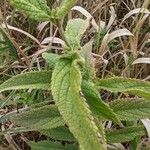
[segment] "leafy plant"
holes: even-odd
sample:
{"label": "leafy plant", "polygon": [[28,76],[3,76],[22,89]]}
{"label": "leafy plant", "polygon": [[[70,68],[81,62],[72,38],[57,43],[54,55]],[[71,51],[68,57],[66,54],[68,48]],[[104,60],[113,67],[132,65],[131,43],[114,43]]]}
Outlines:
{"label": "leafy plant", "polygon": [[[53,139],[58,140],[57,142],[49,141],[42,141],[37,143],[33,142],[28,142],[32,149],[62,149],[101,150],[107,150],[107,144],[119,142],[124,142],[132,140],[137,136],[147,135],[144,126],[136,126],[125,127],[125,122],[138,120],[148,118],[150,115],[149,107],[150,107],[148,99],[150,98],[150,83],[135,79],[130,79],[117,77],[101,79],[97,79],[96,74],[93,72],[94,68],[92,64],[91,55],[92,52],[86,51],[84,46],[81,45],[81,38],[88,28],[91,20],[85,20],[77,18],[68,21],[63,37],[66,45],[63,54],[59,55],[50,53],[44,53],[43,56],[50,65],[51,71],[33,71],[15,76],[6,81],[0,85],[0,92],[4,92],[9,90],[30,89],[38,89],[50,91],[53,97],[54,103],[48,103],[48,102],[32,105],[17,115],[16,112],[5,115],[0,118],[1,122],[11,121],[15,124],[21,126],[21,127],[9,129],[0,134],[19,132],[38,131]],[[45,1],[41,0],[20,0],[11,0],[11,4],[26,14],[31,18],[40,21],[51,21],[57,25],[60,20],[64,17],[75,3],[75,0],[63,0],[58,8],[50,10]],[[129,100],[127,99],[113,100],[109,104],[103,101],[99,92],[102,89],[115,93],[130,94],[139,96]],[[110,131],[103,126],[103,122],[112,121],[116,127],[116,131]],[[63,146],[59,141],[68,141],[72,143],[68,143]],[[132,35],[129,31],[125,30],[125,35]],[[109,36],[107,43],[112,39]],[[104,45],[102,49],[106,46]]]}

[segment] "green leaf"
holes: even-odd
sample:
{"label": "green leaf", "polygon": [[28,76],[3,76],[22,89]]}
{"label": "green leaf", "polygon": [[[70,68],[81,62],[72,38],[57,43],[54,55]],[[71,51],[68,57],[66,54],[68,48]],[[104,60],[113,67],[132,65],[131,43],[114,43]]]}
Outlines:
{"label": "green leaf", "polygon": [[95,74],[95,68],[93,67],[94,65],[92,57],[93,57],[92,54],[92,47],[93,41],[90,41],[84,45],[81,49],[80,53],[83,58],[85,59],[85,63],[83,67],[83,79],[89,80],[93,80],[94,79],[96,75]]}
{"label": "green leaf", "polygon": [[67,41],[67,42],[72,49],[75,50],[79,50],[77,49],[81,48],[80,43],[81,38],[84,33],[87,29],[89,25],[89,22],[86,21],[82,19],[76,18],[78,19],[74,19],[70,20],[69,21],[66,28],[65,33],[65,37]]}
{"label": "green leaf", "polygon": [[64,146],[57,142],[47,141],[41,141],[36,143],[36,142],[31,141],[27,143],[29,144],[29,146],[34,150],[77,150],[78,149],[77,145],[71,145],[67,144]]}
{"label": "green leaf", "polygon": [[142,119],[150,118],[150,101],[148,100],[136,99],[138,100],[131,99],[127,100],[129,99],[123,99],[121,100],[115,100],[109,103],[110,106],[119,117],[122,120],[127,120],[132,121]]}
{"label": "green leaf", "polygon": [[106,118],[106,119],[114,121],[114,122],[119,124],[120,126],[121,124],[121,123],[118,117],[109,106],[109,105],[105,103],[102,101],[99,93],[95,87],[94,84],[93,84],[89,82],[84,80],[82,83],[82,91],[85,96],[86,99],[92,111],[96,116],[101,118],[102,117]]}
{"label": "green leaf", "polygon": [[136,79],[127,79],[119,77],[113,77],[115,78],[102,79],[97,81],[97,84],[100,89],[104,89],[112,92],[122,92],[133,94],[138,96],[143,97],[147,99],[150,99],[150,82],[143,81]]}
{"label": "green leaf", "polygon": [[57,142],[46,141],[42,141],[38,142],[37,143],[32,141],[31,143],[31,141],[27,143],[29,144],[29,145],[32,149],[33,150],[77,150],[78,148],[75,144],[75,146],[67,144],[64,146]]}
{"label": "green leaf", "polygon": [[140,142],[141,142],[141,136],[136,136],[131,142],[130,149],[133,150],[137,150]]}
{"label": "green leaf", "polygon": [[120,143],[130,141],[134,139],[135,137],[140,136],[146,135],[146,131],[144,127],[142,126],[139,126],[135,127],[128,127],[121,129],[117,130],[119,129],[112,131],[114,130],[110,131],[106,131],[106,136],[108,143]]}
{"label": "green leaf", "polygon": [[63,126],[65,124],[56,106],[52,105],[47,105],[49,106],[44,106],[40,108],[34,109],[32,109],[26,112],[20,114],[16,116],[13,116],[9,119],[12,120],[16,124],[22,127],[25,127],[29,129],[29,131],[35,130],[48,129],[55,128],[59,126]]}
{"label": "green leaf", "polygon": [[69,141],[76,141],[74,137],[71,132],[70,132],[68,128],[64,127],[57,127],[57,128],[46,130],[39,131],[41,132],[41,133],[51,138],[56,140]]}
{"label": "green leaf", "polygon": [[11,4],[15,7],[20,11],[26,14],[27,15],[31,18],[38,21],[50,21],[51,18],[50,13],[49,7],[47,6],[46,1],[47,0],[11,0]]}
{"label": "green leaf", "polygon": [[81,149],[91,150],[92,149],[97,150],[101,149],[105,149],[105,143],[103,137],[104,136],[99,133],[98,134],[98,129],[94,121],[94,119],[89,109],[85,99],[80,95],[81,89],[81,80],[82,82],[81,73],[78,64],[81,63],[80,57],[79,57],[77,53],[73,53],[71,54],[60,58],[55,67],[54,71],[52,75],[52,94],[60,112],[63,117],[65,121],[68,125],[70,130],[78,141]]}
{"label": "green leaf", "polygon": [[105,28],[102,29],[101,27],[98,31],[98,32],[95,33],[93,45],[93,50],[94,52],[98,52],[101,45],[102,41],[104,37],[107,33],[107,29]]}
{"label": "green leaf", "polygon": [[0,28],[0,33],[2,34],[4,42],[3,40],[0,44],[3,44],[5,46],[1,48],[0,46],[2,52],[2,50],[8,50],[11,56],[15,58],[16,59],[18,59],[19,58],[17,52],[16,47],[15,47],[13,42],[12,41],[12,40],[7,32],[1,27]]}
{"label": "green leaf", "polygon": [[22,74],[20,74],[11,78],[3,83],[3,84],[0,85],[0,92],[1,92],[9,90],[27,89],[50,89],[51,77],[51,72],[49,71],[33,71],[35,72],[30,72]]}
{"label": "green leaf", "polygon": [[60,7],[57,8],[56,13],[56,18],[59,19],[63,18],[66,14],[67,16],[67,14],[75,4],[76,2],[76,0],[62,0],[61,5],[60,3]]}
{"label": "green leaf", "polygon": [[43,53],[42,56],[46,61],[49,65],[51,69],[52,68],[53,69],[54,68],[56,63],[60,57],[59,55],[51,53]]}

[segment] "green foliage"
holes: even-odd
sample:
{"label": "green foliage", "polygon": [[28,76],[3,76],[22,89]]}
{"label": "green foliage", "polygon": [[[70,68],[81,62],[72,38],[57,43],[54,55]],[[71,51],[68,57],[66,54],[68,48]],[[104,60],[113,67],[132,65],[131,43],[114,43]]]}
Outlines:
{"label": "green foliage", "polygon": [[29,129],[29,131],[35,130],[48,129],[55,128],[59,126],[63,126],[64,124],[64,122],[58,111],[57,107],[52,105],[49,105],[45,106],[27,111],[16,116],[11,116],[10,120],[12,120],[16,124]]}
{"label": "green foliage", "polygon": [[64,122],[56,106],[54,105],[47,105],[37,108],[32,108],[32,107],[27,109],[27,111],[24,110],[23,112],[19,113],[14,112],[7,115],[5,115],[0,118],[0,122],[3,123],[7,121],[12,121],[16,124],[23,127],[28,128],[28,131],[43,129],[48,129],[55,128],[59,126],[63,126],[64,124]]}
{"label": "green foliage", "polygon": [[18,75],[14,77],[13,77],[2,84],[0,86],[0,92],[6,91],[9,90],[26,89],[50,89],[51,73],[50,71],[39,71],[41,72],[33,71],[35,72],[30,72]]}
{"label": "green foliage", "polygon": [[121,125],[121,123],[119,119],[118,118],[118,117],[109,106],[110,105],[108,105],[102,101],[99,93],[96,88],[96,87],[93,86],[95,85],[89,82],[84,80],[82,83],[82,91],[85,96],[86,99],[93,113],[98,117],[103,117],[109,120],[111,120]]}
{"label": "green foliage", "polygon": [[85,63],[84,63],[83,67],[82,71],[83,69],[82,77],[83,75],[83,79],[88,80],[93,80],[95,77],[95,69],[93,67],[93,63],[91,59],[92,47],[93,42],[91,41],[89,42],[82,47],[80,53],[81,56],[85,59]]}
{"label": "green foliage", "polygon": [[135,127],[128,127],[114,131],[106,131],[107,142],[108,141],[110,143],[120,143],[129,141],[133,140],[136,136],[142,136],[146,134],[146,131],[144,127],[142,126],[139,126]]}
{"label": "green foliage", "polygon": [[59,58],[59,55],[51,53],[43,53],[42,56],[46,61],[49,65],[51,69],[54,69],[56,63]]}
{"label": "green foliage", "polygon": [[76,2],[76,0],[62,0],[61,4],[59,5],[61,6],[56,9],[50,10],[50,9],[47,5],[47,4],[46,0],[10,0],[12,5],[20,11],[24,13],[30,17],[32,19],[39,21],[52,21],[54,20],[63,18],[70,10],[75,4]]}
{"label": "green foliage", "polygon": [[11,39],[7,32],[0,26],[0,34],[2,35],[2,39],[0,39],[0,53],[4,51],[6,52],[7,50],[11,56],[12,57],[15,59],[18,59],[18,56],[16,48],[14,45],[14,44]]}
{"label": "green foliage", "polygon": [[112,77],[114,78],[102,79],[97,81],[97,83],[96,83],[99,88],[99,89],[103,89],[113,92],[121,92],[133,94],[148,99],[150,98],[150,82],[143,81],[135,79],[128,79],[117,77]]}
{"label": "green foliage", "polygon": [[31,147],[33,150],[57,150],[55,149],[60,150],[77,150],[78,149],[76,145],[75,146],[67,144],[64,146],[57,142],[45,141],[41,141],[39,142],[35,143],[37,142],[30,142],[28,143]]}
{"label": "green foliage", "polygon": [[26,14],[27,15],[31,18],[35,20],[42,21],[50,21],[51,17],[50,16],[50,12],[49,8],[46,4],[46,0],[11,0],[11,4],[15,7],[20,11]]}
{"label": "green foliage", "polygon": [[[98,150],[99,149],[104,149],[105,146],[103,136],[98,133],[98,128],[97,128],[87,104],[85,98],[80,95],[81,89],[81,80],[82,82],[81,73],[78,64],[81,63],[80,57],[76,53],[72,53],[72,54],[60,58],[59,60],[56,64],[52,77],[52,93],[54,97],[54,99],[59,110],[65,121],[69,126],[70,131],[72,132],[82,148],[83,149],[91,150],[92,149]],[[99,143],[99,139],[100,140],[102,144]]]}
{"label": "green foliage", "polygon": [[125,99],[126,100],[122,99],[123,100],[117,100],[113,101],[110,103],[109,104],[110,106],[119,117],[122,120],[127,120],[132,121],[141,119],[150,118],[150,101],[148,100],[138,99],[134,100],[136,99],[129,99],[131,100]]}
{"label": "green foliage", "polygon": [[[61,32],[63,39],[66,43],[66,47],[64,49],[63,55],[60,56],[52,53],[44,53],[43,57],[49,65],[52,71],[33,71],[15,76],[0,85],[0,92],[11,90],[28,89],[51,90],[51,92],[47,94],[43,93],[47,96],[52,95],[54,100],[52,104],[45,102],[30,106],[27,110],[17,114],[17,112],[12,112],[5,115],[1,116],[0,120],[1,124],[7,121],[11,121],[16,125],[21,127],[9,129],[0,134],[11,133],[33,131],[38,131],[51,138],[61,142],[43,141],[37,143],[33,142],[29,142],[30,148],[37,150],[58,149],[70,150],[74,149],[89,150],[105,150],[107,146],[107,143],[114,143],[130,141],[136,137],[140,137],[147,134],[143,126],[133,126],[129,127],[126,121],[138,121],[150,117],[150,102],[146,99],[150,99],[150,83],[134,79],[126,79],[118,77],[111,78],[94,81],[96,77],[92,63],[92,46],[93,42],[92,40],[82,47],[81,44],[83,35],[88,28],[90,21],[89,19],[85,20],[77,18],[69,20],[64,33],[63,32],[63,24],[61,27],[60,25],[64,18],[75,3],[75,0],[62,0],[60,6],[55,9],[50,10],[45,0],[11,0],[11,4],[34,20],[43,21],[53,21],[57,26]],[[102,89],[117,93],[127,93],[141,97],[145,99],[117,100],[113,101],[107,104],[102,100],[98,89]],[[12,48],[13,55],[17,58],[17,53],[15,47],[3,29],[0,28],[0,32],[2,32],[3,38],[6,42],[0,41],[4,44],[9,43],[5,48]],[[105,121],[107,126],[108,119],[124,128],[121,129],[117,126],[116,130],[104,130],[103,122]],[[104,28],[95,38],[96,43],[94,48],[95,52],[99,47],[106,32]],[[38,98],[37,91],[32,94],[31,98]],[[73,144],[66,144],[62,145],[61,141],[72,143]],[[126,124],[127,128],[122,126]],[[26,94],[22,96],[26,98]],[[135,122],[131,122],[132,126]]]}
{"label": "green foliage", "polygon": [[86,21],[82,19],[76,18],[78,19],[75,19],[69,20],[65,31],[65,37],[69,46],[72,48],[70,49],[77,50],[80,48],[81,48],[80,43],[81,37],[84,33],[89,25],[89,22]]}
{"label": "green foliage", "polygon": [[57,127],[57,128],[46,130],[39,131],[41,132],[41,133],[53,139],[63,141],[76,141],[73,135],[69,130],[68,128],[64,127]]}
{"label": "green foliage", "polygon": [[101,43],[103,39],[107,32],[106,28],[102,29],[99,29],[99,31],[95,33],[95,35],[93,45],[93,50],[96,52],[99,50]]}
{"label": "green foliage", "polygon": [[70,10],[75,4],[76,2],[76,0],[62,0],[61,5],[60,3],[60,7],[57,8],[56,14],[56,18],[58,18],[59,19],[64,17]]}

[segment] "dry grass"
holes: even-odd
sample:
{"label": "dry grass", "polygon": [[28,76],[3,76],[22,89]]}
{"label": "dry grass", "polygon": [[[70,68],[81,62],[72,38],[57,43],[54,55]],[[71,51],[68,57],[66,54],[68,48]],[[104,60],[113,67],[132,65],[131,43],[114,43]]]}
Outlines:
{"label": "dry grass", "polygon": [[[92,23],[93,27],[99,32],[95,33],[91,28],[83,38],[82,44],[89,41],[95,37],[96,42],[93,46],[93,55],[95,63],[95,68],[97,72],[97,76],[101,78],[108,76],[121,76],[140,79],[150,81],[150,1],[148,0],[78,0],[77,5],[83,8],[74,8],[69,15],[68,18],[75,17],[88,18],[93,17]],[[17,50],[18,55],[18,59],[14,59],[8,52],[0,52],[0,82],[2,82],[13,75],[31,70],[40,70],[45,67],[45,63],[41,56],[44,51],[52,51],[56,53],[62,53],[64,44],[58,28],[57,28],[51,23],[46,22],[40,23],[29,19],[25,16],[12,8],[6,0],[0,1],[0,21],[2,26],[6,31],[10,38],[9,40],[12,42]],[[5,135],[5,139],[1,137],[1,145],[5,147],[10,147],[13,149],[28,149],[25,144],[26,140],[33,139],[39,140],[41,137],[36,133],[32,133],[32,135],[27,134],[23,134],[15,136]],[[0,115],[3,115],[11,111],[11,109],[7,107],[3,107],[0,111]],[[8,123],[9,124],[0,127],[4,128],[11,128],[14,124]],[[0,94],[0,99],[8,99],[7,98]],[[56,2],[51,2],[54,8],[56,6]],[[64,22],[64,26],[66,25],[67,17]],[[12,110],[17,109],[13,106]],[[109,99],[108,95],[105,100]],[[12,100],[14,97],[10,95]],[[89,12],[88,14],[85,10]]]}

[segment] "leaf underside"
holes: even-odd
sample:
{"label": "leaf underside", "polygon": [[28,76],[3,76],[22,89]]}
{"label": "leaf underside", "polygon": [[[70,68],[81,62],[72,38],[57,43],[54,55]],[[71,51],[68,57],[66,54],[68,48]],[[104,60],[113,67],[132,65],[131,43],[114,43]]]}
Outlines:
{"label": "leaf underside", "polygon": [[103,117],[109,120],[111,120],[118,124],[122,124],[121,123],[118,117],[113,111],[114,110],[110,108],[108,104],[107,104],[102,101],[99,93],[92,83],[89,82],[84,80],[82,83],[82,91],[85,96],[86,100],[87,98],[87,103],[88,103],[93,113],[98,117]]}
{"label": "leaf underside", "polygon": [[31,18],[38,21],[50,21],[51,17],[50,16],[50,12],[49,8],[46,3],[46,0],[11,0],[11,4],[20,11],[24,13],[30,17]]}
{"label": "leaf underside", "polygon": [[76,1],[77,0],[62,0],[61,5],[60,3],[60,7],[57,8],[56,12],[56,16],[58,19],[63,18],[66,14],[67,16],[67,14],[74,5],[75,5]]}
{"label": "leaf underside", "polygon": [[146,131],[144,126],[138,126],[136,127],[128,127],[121,129],[114,131],[116,130],[112,131],[106,131],[106,135],[108,143],[120,143],[129,141],[133,140],[136,136],[141,136],[146,135]]}
{"label": "leaf underside", "polygon": [[76,150],[79,148],[75,145],[71,145],[67,144],[64,146],[57,142],[47,141],[34,142],[32,141],[33,142],[28,142],[29,145],[32,149],[37,150]]}
{"label": "leaf underside", "polygon": [[30,72],[22,74],[20,74],[11,78],[3,83],[3,84],[0,85],[0,92],[6,91],[9,90],[27,89],[41,89],[46,90],[50,89],[51,77],[51,72],[49,71],[33,71],[35,72]]}
{"label": "leaf underside", "polygon": [[39,107],[41,108],[33,109],[31,110],[15,116],[13,116],[9,119],[11,120],[16,124],[22,127],[25,127],[29,129],[30,131],[35,130],[48,129],[55,128],[61,126],[63,126],[65,124],[63,120],[58,111],[57,107],[52,105],[46,105],[48,106]]}
{"label": "leaf underside", "polygon": [[128,93],[139,96],[140,97],[147,98],[145,99],[150,99],[150,82],[143,81],[136,79],[128,79],[117,77],[113,77],[115,78],[102,79],[97,81],[97,83],[96,83],[99,88],[99,89],[103,89],[113,92],[123,92]]}
{"label": "leaf underside", "polygon": [[66,57],[60,59],[57,63],[54,70],[52,77],[52,93],[57,106],[66,123],[68,124],[70,130],[78,141],[80,145],[81,149],[91,150],[92,149],[98,150],[100,149],[104,149],[104,140],[102,136],[99,132],[98,134],[98,129],[94,122],[94,120],[93,116],[92,116],[87,104],[86,104],[85,100],[80,94],[81,88],[80,90],[81,82],[81,74],[79,68],[77,64],[78,57],[76,53],[74,53],[70,56]]}
{"label": "leaf underside", "polygon": [[150,102],[149,100],[137,99],[122,99],[120,100],[115,100],[109,103],[110,106],[118,116],[121,120],[127,120],[132,121],[141,119],[150,118]]}
{"label": "leaf underside", "polygon": [[81,36],[83,35],[87,28],[89,24],[88,22],[82,19],[78,19],[80,18],[76,19],[73,19],[68,21],[67,26],[65,32],[65,34],[64,34],[67,41],[67,42],[72,49],[75,50],[77,50],[82,47],[80,45]]}
{"label": "leaf underside", "polygon": [[62,127],[58,127],[53,129],[47,130],[41,130],[40,132],[45,135],[51,138],[56,140],[69,141],[76,141],[74,137],[70,131],[69,130],[69,129],[63,126]]}

